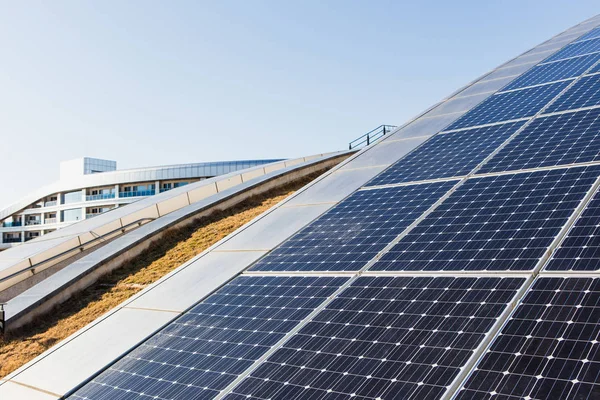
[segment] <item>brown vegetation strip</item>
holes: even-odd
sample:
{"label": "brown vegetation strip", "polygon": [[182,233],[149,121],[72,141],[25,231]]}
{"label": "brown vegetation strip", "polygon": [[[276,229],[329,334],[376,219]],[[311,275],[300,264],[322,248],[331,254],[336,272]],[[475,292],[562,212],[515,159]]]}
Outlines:
{"label": "brown vegetation strip", "polygon": [[138,257],[132,260],[59,306],[47,317],[39,318],[35,324],[0,337],[0,378],[5,376],[121,303],[185,262],[189,260],[279,202],[318,176],[314,174],[304,179],[270,191],[260,196],[255,196],[232,208],[214,213],[207,217],[199,218],[191,226],[174,231],[167,238],[156,242]]}

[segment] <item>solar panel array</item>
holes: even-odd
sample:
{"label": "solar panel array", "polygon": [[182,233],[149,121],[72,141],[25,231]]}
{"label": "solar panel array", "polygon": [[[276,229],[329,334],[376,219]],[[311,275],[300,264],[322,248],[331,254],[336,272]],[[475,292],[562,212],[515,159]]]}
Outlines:
{"label": "solar panel array", "polygon": [[111,399],[343,399],[595,399],[600,392],[600,356],[596,356],[600,338],[600,191],[600,74],[600,27],[578,37],[483,101],[431,138],[270,252],[246,271],[85,384],[71,397],[90,400]]}

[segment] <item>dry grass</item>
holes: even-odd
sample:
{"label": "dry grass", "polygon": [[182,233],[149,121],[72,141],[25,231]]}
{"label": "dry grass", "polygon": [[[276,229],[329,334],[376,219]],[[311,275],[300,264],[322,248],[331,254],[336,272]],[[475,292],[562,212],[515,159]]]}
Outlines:
{"label": "dry grass", "polygon": [[172,232],[167,238],[156,242],[137,258],[124,264],[121,268],[106,276],[92,286],[78,294],[56,308],[51,315],[38,319],[35,324],[11,333],[0,339],[0,378],[5,376],[45,351],[58,342],[75,332],[190,259],[279,202],[319,175],[315,174],[302,180],[249,199],[237,206],[224,211],[219,211],[195,221],[191,226]]}

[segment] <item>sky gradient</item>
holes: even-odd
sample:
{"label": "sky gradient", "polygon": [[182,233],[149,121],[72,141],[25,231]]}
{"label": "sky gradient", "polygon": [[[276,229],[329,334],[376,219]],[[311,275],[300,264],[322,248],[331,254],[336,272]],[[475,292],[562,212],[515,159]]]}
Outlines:
{"label": "sky gradient", "polygon": [[119,169],[181,163],[241,159],[293,157],[344,149],[349,141],[380,124],[399,125],[490,69],[600,11],[596,2],[540,1],[505,1],[501,2],[299,1],[65,1],[45,2],[0,0],[0,123],[2,184],[0,188],[0,207],[5,206],[41,186],[58,179],[60,161],[85,156],[117,160]]}

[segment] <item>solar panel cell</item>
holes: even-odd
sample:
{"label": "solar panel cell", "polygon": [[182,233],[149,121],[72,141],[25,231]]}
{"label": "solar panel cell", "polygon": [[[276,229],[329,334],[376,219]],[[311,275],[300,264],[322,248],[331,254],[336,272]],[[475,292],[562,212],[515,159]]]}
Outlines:
{"label": "solar panel cell", "polygon": [[595,399],[600,391],[600,357],[598,337],[600,333],[598,300],[600,296],[600,280],[593,278],[539,278],[532,287],[484,356],[458,395],[456,399]]}
{"label": "solar panel cell", "polygon": [[577,42],[587,40],[600,38],[600,28],[596,28],[587,33],[577,40]]}
{"label": "solar panel cell", "polygon": [[600,53],[597,53],[547,64],[540,65],[533,68],[518,78],[502,89],[504,91],[550,82],[576,77],[582,74],[600,59]]}
{"label": "solar panel cell", "polygon": [[458,374],[524,282],[523,278],[381,277],[360,277],[338,296],[321,312],[236,387],[227,400],[239,398],[274,399],[304,398],[317,399],[439,399]]}
{"label": "solar panel cell", "polygon": [[600,39],[595,39],[586,41],[574,43],[567,46],[558,52],[543,61],[545,62],[549,62],[592,53],[600,52]]}
{"label": "solar panel cell", "polygon": [[479,173],[486,173],[551,166],[594,161],[600,160],[600,109],[592,109],[583,111],[536,118],[531,124],[524,129],[508,144],[480,169]]}
{"label": "solar panel cell", "polygon": [[358,191],[346,199],[260,260],[250,269],[256,271],[348,271],[359,270],[380,251],[449,190],[457,181],[424,184]]}
{"label": "solar panel cell", "polygon": [[89,399],[146,399],[206,399],[214,397],[267,351],[345,282],[348,278],[332,277],[238,277],[159,332],[74,394],[72,398]]}
{"label": "solar panel cell", "polygon": [[587,167],[560,169],[469,179],[377,261],[370,269],[374,271],[389,270],[416,271],[427,271],[532,270],[596,180],[600,173],[600,166]]}
{"label": "solar panel cell", "polygon": [[568,85],[569,82],[557,82],[550,84],[508,92],[496,94],[490,97],[474,108],[448,127],[447,130],[451,130],[487,124],[533,116],[545,106]]}
{"label": "solar panel cell", "polygon": [[547,112],[555,112],[599,105],[600,103],[600,75],[584,76],[570,88],[551,105],[548,107]]}
{"label": "solar panel cell", "polygon": [[482,161],[523,125],[522,122],[511,123],[436,135],[369,182],[366,186],[374,186],[448,177],[467,175]]}

